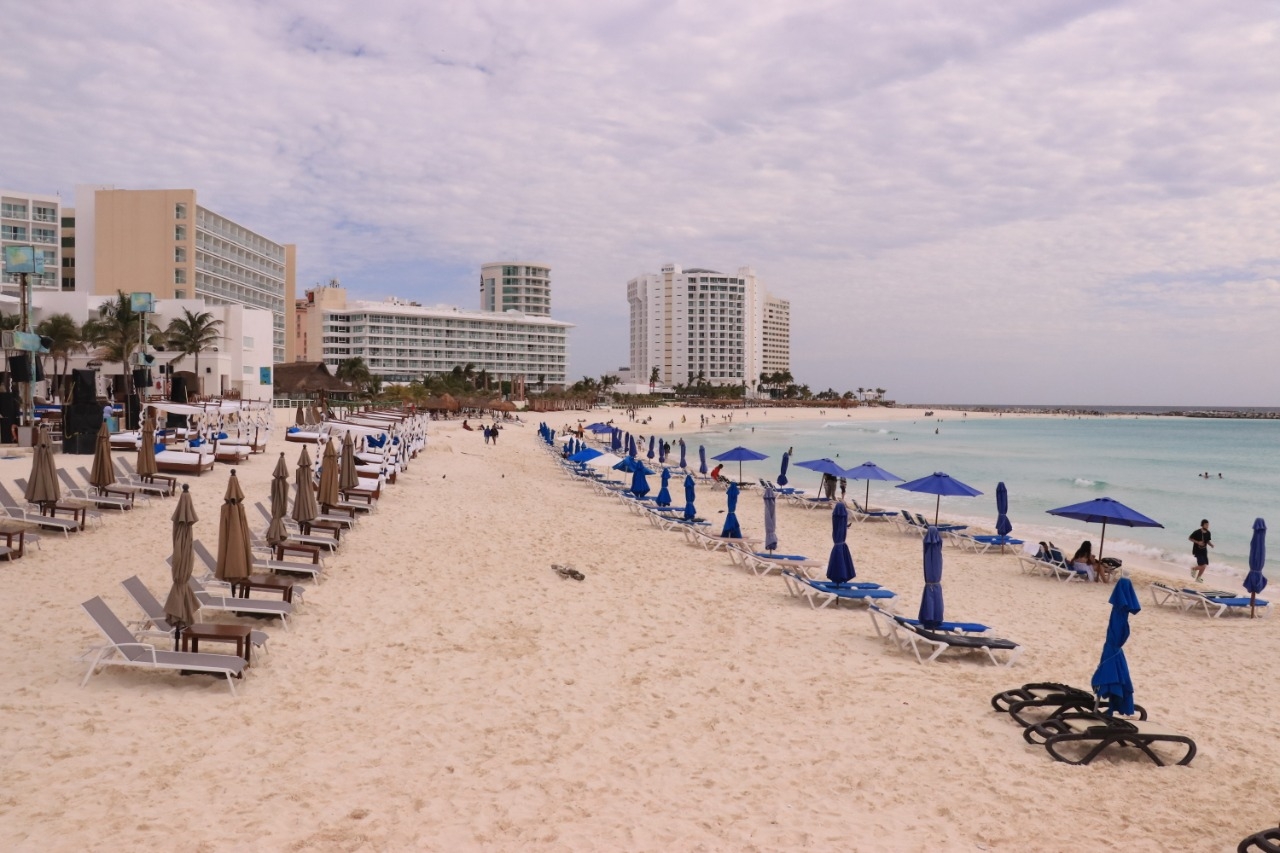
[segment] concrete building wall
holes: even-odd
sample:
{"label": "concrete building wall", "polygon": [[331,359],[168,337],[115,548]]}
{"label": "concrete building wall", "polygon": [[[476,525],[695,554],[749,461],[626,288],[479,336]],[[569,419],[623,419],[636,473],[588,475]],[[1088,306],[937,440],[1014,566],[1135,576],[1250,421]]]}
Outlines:
{"label": "concrete building wall", "polygon": [[763,351],[760,372],[771,374],[790,370],[790,334],[790,301],[767,294],[764,304],[763,333]]}
{"label": "concrete building wall", "polygon": [[[44,274],[28,276],[31,288],[60,289],[62,257],[60,233],[62,204],[59,196],[37,194],[14,190],[0,190],[0,246],[15,245],[32,246],[43,258]],[[16,285],[20,279],[17,274],[3,273],[4,285]]]}

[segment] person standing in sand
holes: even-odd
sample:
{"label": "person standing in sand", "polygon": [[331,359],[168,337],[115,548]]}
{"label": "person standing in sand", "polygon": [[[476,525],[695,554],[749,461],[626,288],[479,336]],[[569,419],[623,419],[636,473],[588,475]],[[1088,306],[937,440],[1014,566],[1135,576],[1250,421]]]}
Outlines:
{"label": "person standing in sand", "polygon": [[1198,528],[1190,534],[1189,539],[1193,544],[1192,553],[1196,561],[1196,565],[1191,571],[1192,576],[1196,581],[1203,582],[1203,575],[1208,563],[1208,548],[1214,547],[1211,538],[1208,519],[1204,519]]}

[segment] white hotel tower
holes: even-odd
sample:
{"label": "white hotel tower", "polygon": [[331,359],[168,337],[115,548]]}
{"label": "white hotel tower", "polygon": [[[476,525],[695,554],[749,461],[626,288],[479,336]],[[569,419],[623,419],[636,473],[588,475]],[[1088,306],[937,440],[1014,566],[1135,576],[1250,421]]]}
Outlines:
{"label": "white hotel tower", "polygon": [[[627,282],[630,311],[630,369],[633,382],[647,384],[656,366],[659,384],[667,387],[694,381],[700,376],[712,385],[746,385],[749,391],[762,372],[789,368],[789,304],[769,295],[748,266],[731,275],[703,268],[685,269],[670,263],[658,274],[644,274]],[[780,328],[777,311],[770,312],[770,342],[765,350],[766,305],[782,306],[786,312],[785,329]]]}

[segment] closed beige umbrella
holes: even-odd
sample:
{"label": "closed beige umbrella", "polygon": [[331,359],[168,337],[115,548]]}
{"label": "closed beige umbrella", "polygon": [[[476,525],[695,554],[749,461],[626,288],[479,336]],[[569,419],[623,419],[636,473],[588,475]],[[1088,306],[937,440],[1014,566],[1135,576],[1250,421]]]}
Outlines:
{"label": "closed beige umbrella", "polygon": [[316,498],[321,507],[330,507],[335,506],[341,501],[339,482],[339,464],[337,452],[330,437],[326,444],[322,460],[318,493]]}
{"label": "closed beige umbrella", "polygon": [[310,523],[319,513],[314,490],[314,480],[311,461],[306,447],[303,447],[297,465],[295,479],[296,492],[294,505],[291,517],[300,525]]}
{"label": "closed beige umbrella", "polygon": [[270,489],[271,503],[271,521],[266,533],[266,539],[269,545],[275,547],[288,539],[288,533],[285,523],[285,518],[288,511],[288,501],[289,489],[288,478],[289,474],[283,451],[281,452],[274,470]]}
{"label": "closed beige umbrella", "polygon": [[221,580],[232,581],[248,577],[251,573],[252,559],[248,524],[244,507],[244,496],[233,468],[231,472],[220,515],[216,575]]}
{"label": "closed beige umbrella", "polygon": [[159,472],[155,456],[155,432],[156,426],[154,418],[148,417],[144,422],[136,462],[136,471],[139,476],[144,478],[153,477]]}
{"label": "closed beige umbrella", "polygon": [[96,436],[95,451],[90,476],[90,484],[98,489],[99,493],[103,493],[108,487],[116,483],[116,479],[110,449],[110,435],[105,420]]}
{"label": "closed beige umbrella", "polygon": [[339,478],[339,490],[346,490],[356,488],[359,483],[359,477],[356,467],[354,441],[350,432],[347,432],[343,440]]}
{"label": "closed beige umbrella", "polygon": [[171,625],[175,626],[175,651],[181,630],[194,624],[199,606],[195,596],[189,585],[194,565],[193,542],[193,526],[198,520],[189,491],[189,486],[184,483],[178,504],[172,516],[173,549],[171,567],[173,582],[165,603],[165,612]]}
{"label": "closed beige umbrella", "polygon": [[37,440],[32,459],[32,467],[25,493],[26,501],[43,506],[58,503],[61,496],[56,470],[47,431],[43,428],[38,430]]}
{"label": "closed beige umbrella", "polygon": [[307,406],[299,406],[296,410],[295,425],[299,427],[305,426],[308,422],[307,415]]}

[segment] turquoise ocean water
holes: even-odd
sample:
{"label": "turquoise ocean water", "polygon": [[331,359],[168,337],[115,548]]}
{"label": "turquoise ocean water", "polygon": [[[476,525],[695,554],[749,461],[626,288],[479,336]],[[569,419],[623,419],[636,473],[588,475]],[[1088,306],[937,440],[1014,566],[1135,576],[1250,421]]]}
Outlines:
{"label": "turquoise ocean water", "polygon": [[[1189,418],[964,416],[947,410],[916,421],[856,421],[833,409],[825,421],[774,423],[758,410],[735,414],[734,422],[686,439],[694,466],[698,442],[706,445],[708,458],[739,444],[770,454],[769,461],[745,464],[743,476],[776,479],[782,452],[794,445],[796,461],[829,456],[847,468],[869,460],[908,481],[941,470],[984,492],[980,498],[942,498],[942,518],[993,527],[995,515],[994,496],[997,481],[1007,484],[1015,536],[1037,540],[1049,537],[1065,549],[1088,537],[1098,546],[1100,527],[1046,515],[1048,509],[1107,495],[1164,524],[1164,530],[1107,526],[1106,554],[1167,563],[1184,570],[1193,563],[1187,538],[1202,518],[1210,519],[1214,543],[1211,570],[1244,574],[1254,519],[1262,516],[1273,528],[1280,528],[1280,420],[1239,420]],[[894,488],[894,483],[872,482],[871,504],[919,510],[932,519],[935,497]],[[794,466],[787,472],[793,486],[815,490],[820,476]],[[1280,545],[1273,544],[1267,575],[1280,578]],[[849,492],[861,502],[866,483],[849,483]]]}

